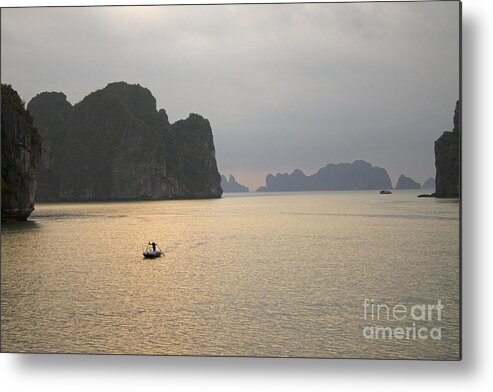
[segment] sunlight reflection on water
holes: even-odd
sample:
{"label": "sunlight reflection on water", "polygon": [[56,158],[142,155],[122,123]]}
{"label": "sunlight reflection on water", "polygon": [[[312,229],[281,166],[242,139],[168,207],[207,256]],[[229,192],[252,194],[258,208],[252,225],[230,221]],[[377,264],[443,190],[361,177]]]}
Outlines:
{"label": "sunlight reflection on water", "polygon": [[[30,222],[2,226],[2,351],[19,351],[216,355],[457,359],[459,350],[459,206],[456,200],[417,199],[415,191],[383,195],[373,192],[331,192],[227,195],[217,200],[107,203],[38,204]],[[364,298],[393,304],[435,303],[439,298],[445,304],[442,341],[368,340],[362,336]],[[142,258],[141,245],[154,239],[166,253],[165,257],[149,261]]]}

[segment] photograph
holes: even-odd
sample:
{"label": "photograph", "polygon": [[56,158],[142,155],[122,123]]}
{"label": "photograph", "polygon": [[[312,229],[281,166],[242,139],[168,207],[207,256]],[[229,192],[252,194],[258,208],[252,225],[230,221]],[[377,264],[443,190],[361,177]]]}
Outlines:
{"label": "photograph", "polygon": [[462,204],[461,200],[462,82],[462,5],[460,1],[359,2],[1,7],[1,322],[0,349],[1,353],[102,354],[110,355],[458,361],[462,360]]}

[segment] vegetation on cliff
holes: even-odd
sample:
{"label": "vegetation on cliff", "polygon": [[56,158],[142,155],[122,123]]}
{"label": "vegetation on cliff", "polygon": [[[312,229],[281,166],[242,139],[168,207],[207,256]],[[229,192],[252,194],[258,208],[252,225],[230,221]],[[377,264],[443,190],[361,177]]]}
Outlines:
{"label": "vegetation on cliff", "polygon": [[212,131],[208,120],[197,114],[192,114],[186,119],[170,125],[165,109],[156,110],[156,101],[149,90],[139,85],[132,85],[118,81],[90,94],[80,102],[72,106],[62,93],[40,93],[29,102],[28,107],[41,134],[46,140],[40,171],[38,200],[46,201],[175,199],[186,198],[216,198],[221,196],[220,177],[217,168]]}
{"label": "vegetation on cliff", "polygon": [[456,101],[453,123],[454,125],[453,130],[444,132],[440,138],[435,141],[435,156],[436,178],[436,186],[435,197],[460,197],[460,152],[461,130],[461,110],[460,101]]}
{"label": "vegetation on cliff", "polygon": [[2,198],[1,217],[2,221],[15,220],[19,221],[26,220],[34,209],[34,203],[36,187],[36,166],[39,159],[41,148],[41,138],[33,124],[33,120],[25,108],[24,103],[11,85],[1,84],[1,190]]}

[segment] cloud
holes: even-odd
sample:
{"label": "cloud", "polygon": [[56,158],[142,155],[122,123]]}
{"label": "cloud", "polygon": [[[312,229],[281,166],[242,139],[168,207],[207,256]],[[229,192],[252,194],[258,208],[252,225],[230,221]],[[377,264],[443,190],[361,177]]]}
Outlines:
{"label": "cloud", "polygon": [[158,106],[166,108],[172,121],[184,117],[190,112],[198,112],[209,118],[213,127],[219,166],[226,173],[233,172],[240,181],[243,172],[254,189],[268,172],[284,168],[300,168],[308,172],[328,163],[364,159],[388,169],[393,178],[404,172],[419,181],[434,175],[433,141],[445,130],[451,128],[453,108],[459,93],[459,15],[457,2],[417,2],[413,3],[381,3],[123,7],[2,9],[2,81],[12,83],[26,101],[40,91],[64,91],[72,102],[77,102],[89,93],[113,81],[123,80],[147,86],[157,98]]}

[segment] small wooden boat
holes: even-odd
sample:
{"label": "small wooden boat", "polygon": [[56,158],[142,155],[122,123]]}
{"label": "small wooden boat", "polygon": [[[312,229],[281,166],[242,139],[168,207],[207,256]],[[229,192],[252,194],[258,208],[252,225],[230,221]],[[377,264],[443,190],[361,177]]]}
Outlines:
{"label": "small wooden boat", "polygon": [[148,258],[151,259],[155,258],[163,256],[161,255],[163,254],[159,251],[145,251],[143,254],[144,258]]}
{"label": "small wooden boat", "polygon": [[392,191],[386,190],[382,190],[381,189],[380,194],[392,194]]}
{"label": "small wooden boat", "polygon": [[164,255],[164,253],[155,242],[150,243],[152,242],[149,241],[145,248],[143,246],[143,254],[144,258],[152,259],[160,257]]}

